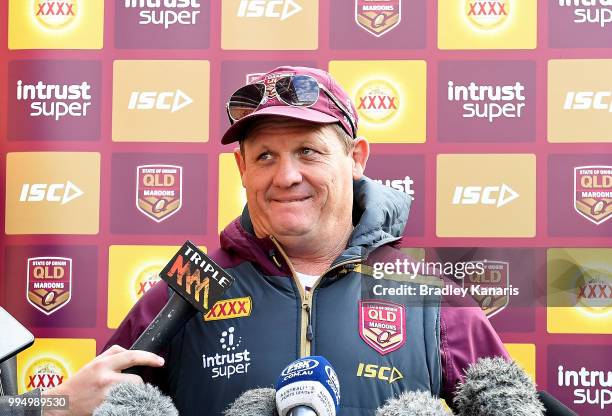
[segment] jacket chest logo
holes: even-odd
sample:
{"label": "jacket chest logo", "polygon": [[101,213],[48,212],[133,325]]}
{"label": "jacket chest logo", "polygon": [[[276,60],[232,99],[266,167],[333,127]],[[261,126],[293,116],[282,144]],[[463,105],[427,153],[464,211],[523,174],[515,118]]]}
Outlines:
{"label": "jacket chest logo", "polygon": [[359,334],[364,341],[381,355],[385,355],[402,347],[406,341],[406,319],[405,306],[388,301],[378,300],[359,300]]}

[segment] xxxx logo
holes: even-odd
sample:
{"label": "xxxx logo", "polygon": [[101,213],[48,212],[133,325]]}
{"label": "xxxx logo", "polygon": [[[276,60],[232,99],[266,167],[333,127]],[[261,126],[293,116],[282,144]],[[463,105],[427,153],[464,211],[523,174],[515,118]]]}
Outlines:
{"label": "xxxx logo", "polygon": [[56,387],[63,383],[64,379],[68,374],[66,368],[57,360],[50,358],[46,358],[35,361],[27,370],[25,376],[27,381],[26,384],[26,389],[29,391],[38,388],[44,390]]}
{"label": "xxxx logo", "polygon": [[468,15],[470,16],[474,15],[475,16],[490,16],[507,15],[506,9],[506,5],[502,2],[488,1],[483,2],[469,2],[469,8]]}
{"label": "xxxx logo", "polygon": [[359,109],[397,109],[396,101],[397,97],[392,97],[384,95],[371,95],[373,96],[360,97]]}
{"label": "xxxx logo", "polygon": [[250,316],[252,309],[252,301],[251,297],[243,297],[241,298],[237,298],[222,300],[218,301],[211,309],[204,318],[205,321],[211,321],[245,317]]}
{"label": "xxxx logo", "polygon": [[398,113],[400,104],[398,91],[388,81],[384,80],[373,80],[367,82],[359,89],[357,98],[358,104],[357,110],[364,119],[370,122],[379,124],[385,123],[390,120]]}
{"label": "xxxx logo", "polygon": [[467,17],[471,23],[482,29],[490,29],[498,26],[507,20],[510,10],[510,0],[496,0],[492,1],[478,0],[466,0],[465,7]]}
{"label": "xxxx logo", "polygon": [[33,9],[35,17],[39,23],[48,28],[53,29],[61,28],[71,23],[76,19],[78,8],[78,0],[37,0],[33,2],[34,9]]}

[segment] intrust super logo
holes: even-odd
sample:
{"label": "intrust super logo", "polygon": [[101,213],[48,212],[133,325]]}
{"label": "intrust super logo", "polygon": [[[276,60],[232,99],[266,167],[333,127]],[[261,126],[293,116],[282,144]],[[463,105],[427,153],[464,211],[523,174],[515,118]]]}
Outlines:
{"label": "intrust super logo", "polygon": [[410,176],[406,176],[402,179],[384,179],[386,180],[378,179],[373,180],[391,188],[407,194],[414,200],[415,190],[411,187],[414,185],[414,181]]}
{"label": "intrust super logo", "polygon": [[79,84],[49,85],[39,80],[35,85],[29,84],[24,85],[22,80],[18,80],[16,99],[19,101],[28,101],[31,111],[29,115],[32,117],[51,117],[57,121],[64,116],[83,117],[87,115],[87,109],[91,104],[92,95],[89,92],[91,85],[85,81]]}
{"label": "intrust super logo", "polygon": [[479,85],[474,82],[464,85],[457,85],[452,81],[448,81],[447,88],[447,98],[450,102],[455,101],[462,102],[463,113],[461,116],[465,118],[483,118],[490,123],[501,116],[509,118],[520,118],[524,109],[525,105],[524,85],[517,81],[512,85]]}
{"label": "intrust super logo", "polygon": [[580,415],[608,415],[612,406],[612,369],[609,358],[612,353],[612,348],[608,345],[550,345],[548,349],[548,369],[549,391],[557,398]]}
{"label": "intrust super logo", "polygon": [[170,165],[145,165],[137,167],[136,205],[137,209],[145,215],[158,223],[168,218],[180,210],[182,203],[182,167]]}
{"label": "intrust super logo", "polygon": [[243,339],[237,332],[235,327],[231,326],[221,332],[219,339],[219,346],[222,352],[211,355],[202,354],[202,365],[204,369],[210,370],[211,379],[221,378],[225,378],[229,380],[232,376],[248,373],[248,369],[251,363],[251,359],[250,352],[243,346]]}
{"label": "intrust super logo", "polygon": [[484,142],[527,141],[535,139],[535,63],[527,61],[454,61],[440,61],[438,76],[438,133],[440,141],[449,142]]}
{"label": "intrust super logo", "polygon": [[[316,49],[318,42],[318,0],[227,0],[222,2],[222,49],[264,49],[268,50],[301,49]],[[283,32],[286,36],[277,36]],[[252,35],[257,32],[257,36]]]}
{"label": "intrust super logo", "polygon": [[366,136],[370,141],[382,143],[397,142],[406,143],[410,142],[419,143],[425,141],[425,119],[426,97],[425,91],[426,79],[426,63],[422,61],[331,61],[329,67],[330,73],[346,90],[355,104],[360,120],[359,134]]}
{"label": "intrust super logo", "polygon": [[568,8],[573,10],[574,18],[573,23],[578,24],[594,25],[603,27],[612,22],[612,2],[608,0],[558,0],[558,6]]}
{"label": "intrust super logo", "polygon": [[553,142],[612,142],[612,83],[606,74],[612,71],[612,60],[602,59],[598,60],[550,60],[548,66],[548,141]]}
{"label": "intrust super logo", "polygon": [[38,257],[27,259],[27,292],[26,296],[29,303],[35,308],[45,314],[49,315],[66,305],[71,300],[72,268],[72,259],[59,257]]}
{"label": "intrust super logo", "polygon": [[98,232],[100,159],[99,153],[59,152],[26,152],[7,154],[6,205],[6,234],[94,234]]}
{"label": "intrust super logo", "polygon": [[437,210],[437,234],[444,237],[459,236],[468,237],[472,236],[493,237],[532,237],[535,233],[535,156],[528,154],[523,155],[501,154],[449,154],[438,156]]}
{"label": "intrust super logo", "polygon": [[99,62],[89,61],[14,61],[9,64],[9,99],[11,103],[9,107],[9,123],[8,130],[9,140],[95,140],[99,138],[100,116],[101,71]]}
{"label": "intrust super logo", "polygon": [[152,141],[203,142],[208,140],[209,78],[209,61],[190,61],[114,61],[113,120],[113,141]]}
{"label": "intrust super logo", "polygon": [[218,301],[204,317],[204,321],[211,321],[229,319],[244,317],[250,316],[253,306],[251,296],[247,297],[228,299]]}
{"label": "intrust super logo", "polygon": [[100,49],[102,45],[102,36],[104,16],[104,0],[10,0],[9,5],[9,49],[44,49],[48,48],[71,49]]}
{"label": "intrust super logo", "polygon": [[200,11],[200,0],[153,0],[124,0],[124,7],[127,9],[131,8],[135,9],[139,9],[140,20],[138,22],[139,25],[159,25],[166,29],[174,25],[195,25]]}
{"label": "intrust super logo", "polygon": [[588,220],[597,225],[601,224],[612,217],[612,166],[583,166],[574,168],[574,208],[579,214]]}

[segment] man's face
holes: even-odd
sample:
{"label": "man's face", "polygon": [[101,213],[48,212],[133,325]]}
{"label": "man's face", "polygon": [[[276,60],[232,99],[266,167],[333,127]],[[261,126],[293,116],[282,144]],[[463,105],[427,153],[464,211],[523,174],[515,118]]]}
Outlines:
{"label": "man's face", "polygon": [[310,123],[283,119],[264,120],[252,130],[244,141],[244,156],[237,150],[235,155],[247,196],[249,210],[256,234],[260,237],[272,235],[281,241],[296,237],[321,238],[350,225],[352,212],[352,179],[360,177],[363,171],[360,161],[355,159],[352,153],[348,154],[332,127]]}

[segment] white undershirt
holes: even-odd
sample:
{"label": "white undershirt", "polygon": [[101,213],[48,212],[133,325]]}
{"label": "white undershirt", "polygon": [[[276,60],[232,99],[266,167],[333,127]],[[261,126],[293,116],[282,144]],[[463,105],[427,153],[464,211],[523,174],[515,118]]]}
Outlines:
{"label": "white undershirt", "polygon": [[315,283],[319,278],[319,276],[315,275],[310,275],[301,273],[296,271],[296,274],[300,283],[301,284],[303,289],[310,291],[313,286]]}

